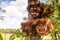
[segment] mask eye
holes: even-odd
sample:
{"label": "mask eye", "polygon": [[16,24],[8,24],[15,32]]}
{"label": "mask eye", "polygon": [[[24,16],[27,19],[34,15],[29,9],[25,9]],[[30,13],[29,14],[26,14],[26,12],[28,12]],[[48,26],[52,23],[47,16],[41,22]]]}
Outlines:
{"label": "mask eye", "polygon": [[30,8],[31,12],[33,9],[34,8]]}

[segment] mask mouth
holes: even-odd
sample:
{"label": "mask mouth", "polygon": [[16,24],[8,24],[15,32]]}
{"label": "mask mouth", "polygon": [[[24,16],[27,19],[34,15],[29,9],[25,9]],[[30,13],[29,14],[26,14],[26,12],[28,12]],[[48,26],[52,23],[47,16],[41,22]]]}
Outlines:
{"label": "mask mouth", "polygon": [[42,28],[42,29],[40,33],[45,33],[47,31],[47,27],[46,27]]}
{"label": "mask mouth", "polygon": [[35,18],[39,18],[39,15],[33,14],[32,17]]}
{"label": "mask mouth", "polygon": [[32,15],[33,19],[34,18],[38,17],[36,15]]}
{"label": "mask mouth", "polygon": [[47,26],[45,25],[41,26],[37,26],[36,29],[38,34],[44,34],[49,30]]}

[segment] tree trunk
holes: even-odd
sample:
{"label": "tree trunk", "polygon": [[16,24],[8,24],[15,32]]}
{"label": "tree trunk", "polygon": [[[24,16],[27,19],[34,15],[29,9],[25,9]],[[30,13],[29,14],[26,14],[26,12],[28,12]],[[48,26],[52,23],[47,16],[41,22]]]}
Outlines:
{"label": "tree trunk", "polygon": [[29,35],[28,40],[41,40],[41,37],[37,36],[30,36]]}

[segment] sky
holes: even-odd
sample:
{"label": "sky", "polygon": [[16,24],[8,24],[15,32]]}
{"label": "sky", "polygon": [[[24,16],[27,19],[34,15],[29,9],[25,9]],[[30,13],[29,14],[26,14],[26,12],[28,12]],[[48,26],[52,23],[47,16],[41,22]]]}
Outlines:
{"label": "sky", "polygon": [[[23,18],[28,18],[28,13],[26,9],[27,7],[28,1],[26,0],[2,0],[0,6],[2,9],[1,11],[0,9],[0,17],[3,17],[4,20],[0,20],[0,28],[3,29],[17,29],[21,28],[21,22],[26,20],[23,20]],[[6,10],[5,14],[3,11],[2,13],[2,10]]]}
{"label": "sky", "polygon": [[[1,2],[0,3],[0,7],[3,9],[1,10],[0,11],[0,18],[3,17],[4,20],[2,20],[0,19],[0,28],[3,29],[17,29],[21,28],[21,23],[22,21],[26,21],[28,17],[28,13],[26,9],[28,4],[28,0],[0,0]],[[3,10],[7,10],[6,11],[5,13],[1,11]],[[42,2],[46,2],[44,0],[40,0]],[[26,20],[22,20],[25,18],[26,18]]]}

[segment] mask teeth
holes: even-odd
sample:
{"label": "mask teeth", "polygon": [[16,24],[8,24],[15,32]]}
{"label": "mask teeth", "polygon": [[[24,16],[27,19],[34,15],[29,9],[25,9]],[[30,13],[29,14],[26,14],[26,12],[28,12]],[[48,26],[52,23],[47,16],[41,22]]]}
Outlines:
{"label": "mask teeth", "polygon": [[47,31],[47,27],[45,25],[45,31]]}

